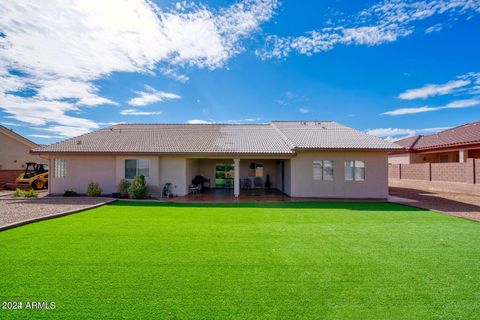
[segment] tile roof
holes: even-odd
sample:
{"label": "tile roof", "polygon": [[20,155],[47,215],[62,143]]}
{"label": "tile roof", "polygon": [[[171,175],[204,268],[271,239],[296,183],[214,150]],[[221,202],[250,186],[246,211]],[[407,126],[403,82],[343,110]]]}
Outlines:
{"label": "tile roof", "polygon": [[271,124],[282,132],[288,141],[298,149],[368,149],[373,150],[377,149],[388,150],[402,149],[402,147],[382,139],[331,121],[275,121]]}
{"label": "tile roof", "polygon": [[416,135],[418,136],[414,136],[395,141],[395,143],[400,145],[404,147],[404,148],[408,150],[413,148],[413,147],[419,139],[422,136]]}
{"label": "tile roof", "polygon": [[33,153],[169,153],[190,154],[194,153],[213,154],[294,154],[296,148],[325,149],[371,149],[394,150],[401,147],[383,140],[340,125],[333,122],[322,122],[323,126],[310,122],[306,125],[301,122],[276,122],[269,124],[251,124],[247,125],[233,124],[121,124],[89,133],[84,135],[46,146],[34,149]]}
{"label": "tile roof", "polygon": [[[480,143],[480,122],[473,122],[439,132],[435,134],[424,136],[417,136],[415,142],[411,144],[408,149],[413,150],[423,150],[441,148],[452,146]],[[397,141],[396,143],[406,147],[406,146],[414,137],[407,138]]]}

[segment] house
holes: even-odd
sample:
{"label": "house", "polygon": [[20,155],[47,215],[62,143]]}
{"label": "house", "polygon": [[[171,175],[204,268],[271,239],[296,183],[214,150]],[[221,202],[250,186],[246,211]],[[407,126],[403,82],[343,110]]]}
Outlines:
{"label": "house", "polygon": [[246,181],[252,187],[270,187],[294,197],[349,198],[386,198],[388,194],[388,152],[402,149],[398,145],[333,122],[293,121],[276,121],[266,124],[119,124],[71,139],[34,149],[32,153],[48,157],[50,162],[49,193],[61,194],[68,188],[83,194],[89,182],[98,182],[106,194],[115,192],[121,179],[131,179],[140,174],[145,176],[152,192],[158,194],[166,183],[172,183],[175,195],[182,196],[189,194],[189,187],[196,176],[202,176],[209,183],[211,188],[221,188],[231,190],[232,195],[239,196]]}
{"label": "house", "polygon": [[394,151],[389,154],[389,164],[396,164],[430,163],[465,162],[469,158],[480,159],[480,122],[469,123],[430,135],[409,137],[395,142],[405,148],[406,150]]}
{"label": "house", "polygon": [[0,125],[0,186],[6,183],[14,182],[17,177],[25,168],[26,162],[48,162],[48,159],[43,159],[39,156],[30,154],[30,150],[39,146],[37,144],[18,134],[12,130]]}

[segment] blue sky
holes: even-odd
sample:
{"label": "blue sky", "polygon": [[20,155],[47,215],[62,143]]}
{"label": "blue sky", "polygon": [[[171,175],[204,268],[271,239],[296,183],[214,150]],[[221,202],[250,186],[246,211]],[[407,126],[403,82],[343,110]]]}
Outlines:
{"label": "blue sky", "polygon": [[465,0],[385,1],[284,1],[268,0],[183,2],[133,0],[128,2],[106,1],[100,6],[94,1],[4,2],[0,3],[0,123],[39,143],[50,143],[120,122],[151,123],[261,123],[273,120],[332,120],[389,139],[394,139],[416,134],[425,134],[480,119],[480,1]]}

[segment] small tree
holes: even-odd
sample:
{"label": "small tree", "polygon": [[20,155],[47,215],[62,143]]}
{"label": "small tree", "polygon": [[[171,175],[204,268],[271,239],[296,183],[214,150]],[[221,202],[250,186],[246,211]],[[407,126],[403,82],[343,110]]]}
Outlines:
{"label": "small tree", "polygon": [[97,182],[90,182],[87,187],[87,196],[94,197],[100,196],[102,192],[102,190]]}
{"label": "small tree", "polygon": [[145,181],[145,176],[141,175],[135,177],[128,190],[128,194],[130,198],[137,199],[145,199],[149,192],[149,188]]}
{"label": "small tree", "polygon": [[120,196],[124,197],[128,196],[130,185],[131,187],[131,182],[129,181],[130,180],[122,179],[118,185],[117,190],[118,188],[118,192],[122,195]]}

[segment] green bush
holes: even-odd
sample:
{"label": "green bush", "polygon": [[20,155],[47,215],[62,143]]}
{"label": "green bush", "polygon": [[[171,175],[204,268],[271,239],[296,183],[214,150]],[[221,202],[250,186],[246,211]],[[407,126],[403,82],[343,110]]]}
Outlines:
{"label": "green bush", "polygon": [[66,197],[74,197],[78,195],[76,191],[75,193],[75,191],[70,189],[71,190],[65,190],[63,196]]}
{"label": "green bush", "polygon": [[130,198],[137,199],[145,199],[149,192],[149,188],[145,181],[145,176],[141,175],[134,178],[132,183],[128,190],[128,194]]}
{"label": "green bush", "polygon": [[129,189],[131,185],[131,183],[129,180],[123,179],[122,179],[118,185],[117,189],[121,196],[128,196]]}
{"label": "green bush", "polygon": [[37,198],[38,196],[38,192],[37,192],[33,189],[29,189],[28,191],[22,190],[18,188],[14,191],[13,196],[13,197],[17,197],[32,198]]}
{"label": "green bush", "polygon": [[24,191],[18,188],[14,191],[13,196],[14,197],[23,197],[24,193]]}
{"label": "green bush", "polygon": [[102,194],[102,190],[97,182],[90,182],[87,187],[87,196],[94,197],[100,196]]}
{"label": "green bush", "polygon": [[37,192],[33,189],[31,189],[27,191],[24,191],[24,195],[22,195],[26,198],[38,198],[38,192]]}

